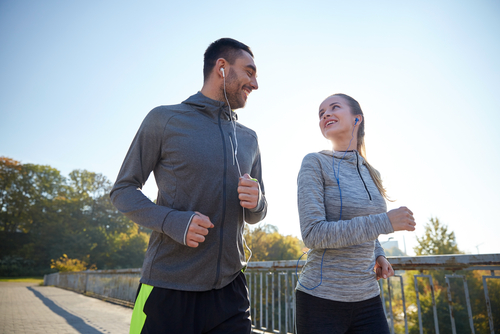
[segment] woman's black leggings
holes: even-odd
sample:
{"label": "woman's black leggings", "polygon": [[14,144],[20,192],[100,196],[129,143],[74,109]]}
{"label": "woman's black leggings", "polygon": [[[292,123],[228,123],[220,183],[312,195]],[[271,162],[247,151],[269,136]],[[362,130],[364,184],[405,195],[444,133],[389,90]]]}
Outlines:
{"label": "woman's black leggings", "polygon": [[334,301],[312,296],[301,291],[296,291],[296,322],[298,334],[345,334],[350,333],[385,334],[389,334],[390,332],[381,301],[380,296],[375,297],[364,301],[356,302],[344,302]]}

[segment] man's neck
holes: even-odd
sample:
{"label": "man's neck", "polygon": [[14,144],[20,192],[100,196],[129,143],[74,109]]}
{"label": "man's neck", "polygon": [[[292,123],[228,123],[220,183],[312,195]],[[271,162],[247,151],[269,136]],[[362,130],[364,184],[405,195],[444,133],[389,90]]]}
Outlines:
{"label": "man's neck", "polygon": [[204,84],[200,92],[206,97],[210,98],[211,99],[219,101],[224,102],[225,100],[220,91],[220,89],[215,88],[214,85],[208,84]]}

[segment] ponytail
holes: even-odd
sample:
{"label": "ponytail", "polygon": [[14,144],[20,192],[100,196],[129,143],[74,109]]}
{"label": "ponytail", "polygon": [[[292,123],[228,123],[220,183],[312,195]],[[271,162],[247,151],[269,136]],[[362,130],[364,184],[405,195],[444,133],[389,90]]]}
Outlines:
{"label": "ponytail", "polygon": [[365,164],[369,172],[371,177],[382,196],[387,200],[391,202],[395,200],[390,199],[384,186],[383,185],[381,176],[379,172],[370,164],[368,162],[366,158],[366,151],[364,143],[364,136],[360,138],[359,139],[359,134],[358,136],[358,141],[357,150],[359,153],[364,159]]}
{"label": "ponytail", "polygon": [[364,117],[363,112],[358,102],[354,99],[346,94],[338,93],[331,96],[339,96],[344,98],[348,103],[350,108],[353,115],[363,115],[363,121],[359,124],[358,128],[357,139],[357,150],[364,160],[371,177],[379,191],[382,196],[387,200],[392,202],[388,195],[386,190],[383,185],[381,176],[379,172],[373,167],[369,164],[366,158],[366,150],[364,141],[365,133],[365,121]]}

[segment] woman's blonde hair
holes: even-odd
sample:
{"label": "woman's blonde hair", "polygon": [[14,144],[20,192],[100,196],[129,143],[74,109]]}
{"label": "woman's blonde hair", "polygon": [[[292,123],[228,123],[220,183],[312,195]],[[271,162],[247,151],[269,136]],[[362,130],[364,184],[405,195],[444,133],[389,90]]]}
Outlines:
{"label": "woman's blonde hair", "polygon": [[357,150],[362,157],[364,158],[366,166],[376,186],[383,197],[388,201],[392,201],[389,197],[386,190],[383,185],[381,176],[379,172],[373,167],[369,164],[366,158],[366,151],[364,139],[365,133],[365,118],[362,110],[359,103],[353,98],[345,94],[339,93],[329,96],[339,96],[345,99],[350,108],[352,115],[362,115],[363,119],[361,123],[359,123],[357,135]]}

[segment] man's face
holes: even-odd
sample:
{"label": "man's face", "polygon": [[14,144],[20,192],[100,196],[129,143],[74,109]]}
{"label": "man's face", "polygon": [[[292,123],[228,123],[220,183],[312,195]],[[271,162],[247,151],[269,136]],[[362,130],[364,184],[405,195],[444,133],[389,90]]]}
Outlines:
{"label": "man's face", "polygon": [[226,92],[231,108],[234,110],[244,107],[248,96],[252,90],[258,89],[258,85],[256,77],[256,67],[253,59],[249,53],[242,51],[240,56],[235,60],[234,64],[230,65],[226,81]]}

